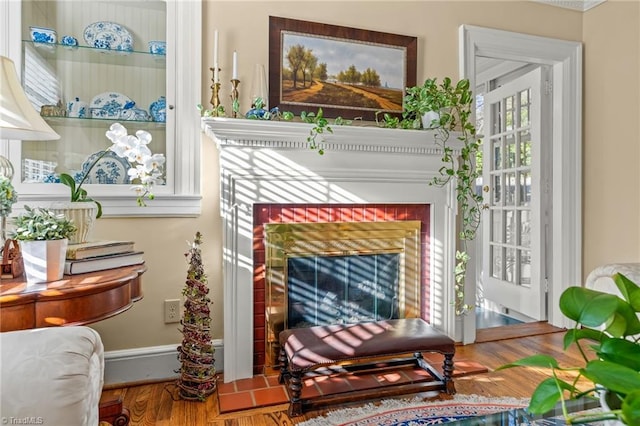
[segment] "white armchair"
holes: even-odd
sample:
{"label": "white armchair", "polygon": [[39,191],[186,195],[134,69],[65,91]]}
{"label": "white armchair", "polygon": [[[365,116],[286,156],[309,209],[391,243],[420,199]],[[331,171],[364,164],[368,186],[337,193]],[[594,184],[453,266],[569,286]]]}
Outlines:
{"label": "white armchair", "polygon": [[73,327],[53,327],[0,333],[0,353],[1,367],[0,371],[1,393],[0,418],[7,424],[33,424],[81,426],[96,426],[99,422],[99,405],[104,379],[104,349],[99,334],[91,328],[80,326]]}
{"label": "white armchair", "polygon": [[621,295],[611,277],[617,273],[621,273],[634,282],[640,284],[640,263],[616,263],[614,264],[605,264],[594,269],[588,276],[586,280],[585,287],[591,289],[600,291],[619,296]]}
{"label": "white armchair", "polygon": [[[617,273],[621,273],[634,282],[640,285],[640,263],[619,263],[615,264],[608,264],[595,268],[588,276],[585,285],[586,288],[592,289],[622,297],[620,292],[614,282],[612,276]],[[637,315],[640,319],[640,314]]]}

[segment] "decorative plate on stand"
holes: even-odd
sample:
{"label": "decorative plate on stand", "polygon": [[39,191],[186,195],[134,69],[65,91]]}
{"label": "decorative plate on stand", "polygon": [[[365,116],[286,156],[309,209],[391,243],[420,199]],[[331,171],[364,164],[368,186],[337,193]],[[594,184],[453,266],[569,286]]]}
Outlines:
{"label": "decorative plate on stand", "polygon": [[113,22],[103,21],[99,21],[91,24],[86,27],[83,34],[84,39],[88,46],[103,49],[121,51],[133,51],[133,37],[126,28],[119,24]]}
{"label": "decorative plate on stand", "polygon": [[127,96],[117,92],[105,92],[95,96],[91,101],[90,106],[91,114],[92,118],[115,119],[119,119],[121,112],[132,100]]}
{"label": "decorative plate on stand", "polygon": [[[127,160],[120,157],[110,150],[105,156],[101,158],[91,170],[87,179],[87,183],[94,184],[122,184],[128,182],[128,170],[131,166]],[[105,151],[99,151],[89,156],[82,165],[82,172],[86,173],[94,162]]]}

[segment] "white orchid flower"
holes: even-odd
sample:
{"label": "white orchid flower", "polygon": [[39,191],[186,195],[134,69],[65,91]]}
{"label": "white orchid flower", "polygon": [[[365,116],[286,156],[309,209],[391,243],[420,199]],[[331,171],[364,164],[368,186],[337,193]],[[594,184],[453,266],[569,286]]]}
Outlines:
{"label": "white orchid flower", "polygon": [[142,162],[148,172],[158,169],[163,165],[164,165],[166,160],[163,154],[154,154],[145,158]]}
{"label": "white orchid flower", "polygon": [[141,130],[136,131],[136,135],[140,143],[146,145],[150,143],[152,139],[152,136],[147,131]]}
{"label": "white orchid flower", "polygon": [[[113,123],[104,135],[113,143],[110,147],[103,151],[84,172],[79,181],[64,173],[60,174],[61,182],[71,188],[71,196],[73,201],[87,199],[87,193],[82,186],[87,180],[88,174],[101,159],[111,151],[118,156],[127,160],[131,165],[127,172],[130,181],[136,184],[132,188],[137,194],[137,202],[139,206],[145,206],[144,198],[154,199],[154,195],[150,192],[154,184],[165,184],[163,166],[165,162],[164,154],[153,154],[148,146],[152,140],[151,134],[143,130],[138,130],[135,135],[129,135],[126,128],[121,123]],[[98,218],[101,214],[101,205],[97,202],[99,209]]]}
{"label": "white orchid flower", "polygon": [[107,138],[113,142],[114,142],[122,136],[126,136],[127,132],[126,128],[119,123],[115,123],[111,125],[109,129],[106,133]]}

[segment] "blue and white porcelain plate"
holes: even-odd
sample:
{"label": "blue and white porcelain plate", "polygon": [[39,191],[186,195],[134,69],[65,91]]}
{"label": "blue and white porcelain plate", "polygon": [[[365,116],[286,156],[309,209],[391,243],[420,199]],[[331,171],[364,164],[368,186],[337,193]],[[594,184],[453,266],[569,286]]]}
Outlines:
{"label": "blue and white porcelain plate", "polygon": [[86,27],[83,34],[84,39],[88,46],[103,49],[121,51],[133,51],[133,38],[130,32],[123,26],[114,22],[100,21],[91,24]]}
{"label": "blue and white porcelain plate", "polygon": [[[127,160],[118,156],[112,151],[108,151],[106,155],[99,160],[89,173],[87,179],[87,183],[94,184],[122,184],[128,182],[128,170],[131,166]],[[99,151],[88,156],[82,165],[82,172],[86,174],[94,161],[105,151]]]}
{"label": "blue and white porcelain plate", "polygon": [[91,101],[89,106],[91,111],[92,118],[113,119],[120,119],[121,111],[129,104],[133,101],[127,96],[117,92],[104,92],[94,97]]}

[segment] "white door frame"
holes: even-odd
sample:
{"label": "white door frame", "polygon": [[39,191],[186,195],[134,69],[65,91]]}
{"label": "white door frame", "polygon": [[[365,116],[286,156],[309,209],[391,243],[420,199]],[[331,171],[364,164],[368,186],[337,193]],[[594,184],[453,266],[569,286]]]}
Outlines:
{"label": "white door frame", "polygon": [[[563,290],[571,286],[580,286],[582,279],[582,68],[582,43],[574,41],[567,41],[475,26],[462,25],[459,29],[460,78],[469,78],[471,88],[476,87],[476,74],[475,69],[476,57],[487,57],[548,65],[552,68],[553,105],[552,152],[552,208],[551,216],[549,258],[553,260],[549,266],[549,324],[561,327],[569,326],[559,309],[559,297]],[[475,341],[475,315],[462,316],[462,342],[466,344]],[[475,267],[470,267],[465,286],[465,302],[474,305],[476,296],[476,283],[479,277],[474,276]]]}

